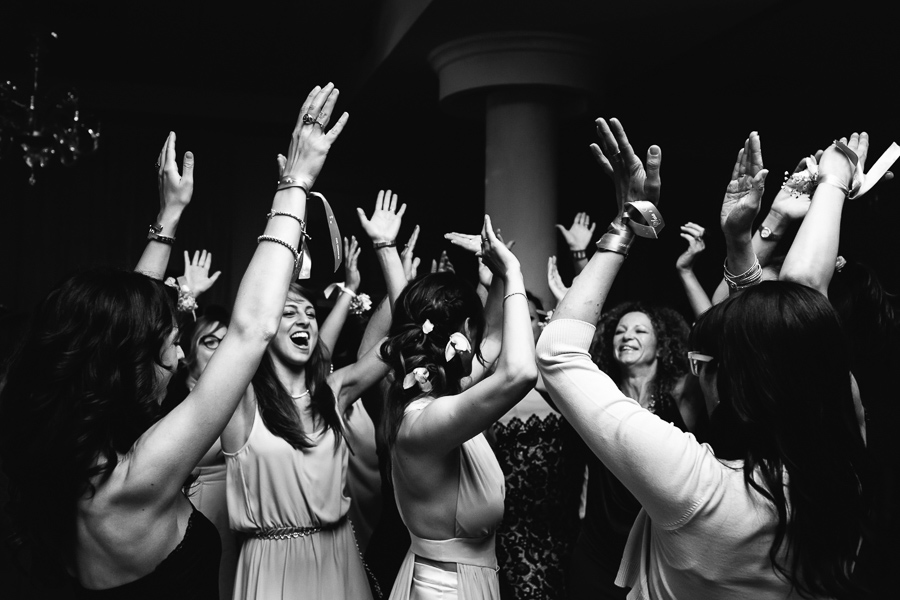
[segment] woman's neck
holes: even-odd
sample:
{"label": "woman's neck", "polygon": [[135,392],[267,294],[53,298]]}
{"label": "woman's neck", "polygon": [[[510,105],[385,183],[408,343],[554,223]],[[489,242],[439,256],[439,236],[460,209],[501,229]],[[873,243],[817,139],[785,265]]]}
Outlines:
{"label": "woman's neck", "polygon": [[274,360],[273,363],[275,373],[278,380],[292,398],[299,399],[306,398],[308,390],[306,383],[305,367],[298,367],[292,368],[284,365]]}
{"label": "woman's neck", "polygon": [[622,370],[621,391],[627,396],[637,401],[645,408],[649,406],[652,399],[653,385],[657,372],[657,365],[655,361],[648,365],[634,365]]}

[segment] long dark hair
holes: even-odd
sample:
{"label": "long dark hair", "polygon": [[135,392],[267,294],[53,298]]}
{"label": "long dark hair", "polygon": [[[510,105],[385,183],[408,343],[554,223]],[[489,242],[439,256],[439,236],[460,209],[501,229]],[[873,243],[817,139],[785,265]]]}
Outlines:
{"label": "long dark hair", "polygon": [[658,398],[671,397],[676,386],[689,370],[689,365],[686,358],[687,344],[690,329],[684,318],[675,310],[667,307],[647,304],[640,302],[626,302],[618,305],[603,315],[599,323],[592,354],[594,360],[601,370],[608,374],[618,386],[621,386],[623,374],[619,363],[615,360],[613,339],[620,319],[626,314],[633,312],[644,313],[649,318],[657,340],[657,371],[652,386],[652,391]]}
{"label": "long dark hair", "polygon": [[[295,448],[301,450],[314,447],[314,443],[303,429],[300,415],[294,402],[286,388],[278,379],[270,353],[266,351],[252,380],[260,415],[269,431],[285,440]],[[321,418],[326,428],[335,432],[335,450],[339,447],[343,432],[341,420],[338,414],[336,400],[327,380],[331,369],[320,339],[310,353],[310,357],[304,368],[306,384],[310,394],[310,405],[314,418]],[[289,293],[300,296],[314,303],[315,295],[310,291],[295,283],[290,286]]]}
{"label": "long dark hair", "polygon": [[105,480],[139,437],[159,418],[160,381],[157,369],[162,368],[161,351],[176,322],[173,291],[160,282],[135,272],[100,269],[77,274],[56,288],[38,305],[21,345],[11,363],[0,399],[0,449],[3,466],[14,488],[20,518],[24,518],[40,542],[60,555],[74,539],[76,500],[94,492],[93,479]]}
{"label": "long dark hair", "polygon": [[[480,360],[480,348],[485,326],[483,307],[474,289],[465,281],[451,272],[429,274],[406,287],[396,301],[389,338],[381,345],[381,356],[391,369],[384,413],[381,423],[382,433],[389,446],[393,446],[406,406],[417,397],[424,395],[417,385],[403,390],[403,378],[414,368],[423,367],[428,370],[433,388],[428,395],[438,397],[461,392],[461,381],[465,375],[463,363],[458,356],[446,363],[444,351],[452,333],[463,331],[467,319],[473,349]],[[426,334],[422,327],[426,319],[434,325],[433,330]]]}
{"label": "long dark hair", "polygon": [[[862,532],[864,512],[862,487],[865,471],[865,449],[853,407],[847,344],[834,309],[823,295],[807,287],[789,282],[764,282],[711,307],[697,322],[691,334],[691,348],[716,358],[707,368],[716,369],[719,401],[711,420],[714,437],[730,440],[730,449],[714,448],[719,458],[742,459],[745,484],[775,505],[778,519],[769,556],[776,571],[787,579],[802,596],[859,597],[852,575]],[[716,436],[715,429],[729,429],[725,434]]]}

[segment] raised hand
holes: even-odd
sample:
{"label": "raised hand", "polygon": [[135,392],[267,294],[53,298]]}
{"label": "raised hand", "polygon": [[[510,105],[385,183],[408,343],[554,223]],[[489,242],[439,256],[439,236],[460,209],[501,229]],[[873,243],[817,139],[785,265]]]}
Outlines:
{"label": "raised hand", "polygon": [[658,204],[661,182],[660,178],[661,150],[656,144],[649,147],[646,158],[646,169],[628,141],[625,131],[618,119],[612,118],[609,122],[600,117],[596,121],[599,144],[591,144],[591,150],[595,158],[605,172],[614,182],[619,210],[619,220],[623,215],[624,203],[643,200]]}
{"label": "raised hand", "polygon": [[221,271],[217,271],[210,277],[209,272],[211,266],[212,254],[204,250],[194,252],[193,258],[191,258],[188,251],[184,252],[185,271],[183,277],[184,281],[178,283],[186,284],[195,298],[209,289],[217,280],[221,274]]}
{"label": "raised hand", "polygon": [[179,173],[176,161],[176,136],[175,132],[170,132],[163,146],[158,159],[158,183],[160,206],[160,214],[164,213],[167,208],[179,211],[183,210],[190,202],[194,185],[193,173],[194,169],[194,155],[189,151],[185,153],[183,161],[183,175]]}
{"label": "raised hand", "polygon": [[768,170],[764,169],[759,135],[754,130],[746,140],[743,148],[739,151],[723,201],[720,218],[722,230],[727,237],[751,236],[753,222],[759,211],[761,198]]}
{"label": "raised hand", "polygon": [[430,273],[448,272],[455,273],[455,268],[448,256],[445,249],[441,254],[439,260],[432,260]]}
{"label": "raised hand", "polygon": [[302,107],[292,135],[287,155],[278,157],[280,174],[282,178],[288,177],[305,185],[307,190],[311,189],[323,166],[328,152],[347,122],[349,116],[345,111],[329,131],[325,130],[332,117],[332,113],[339,94],[333,84],[329,83],[324,87],[316,86],[309,94]]}
{"label": "raised hand", "polygon": [[409,239],[400,254],[401,259],[407,281],[411,281],[415,279],[417,275],[418,268],[421,262],[419,258],[414,256],[414,251],[420,231],[419,225],[416,225]]}
{"label": "raised hand", "polygon": [[840,138],[841,142],[849,147],[858,156],[858,164],[854,165],[848,156],[834,144],[826,148],[819,161],[819,176],[833,176],[839,178],[839,181],[845,183],[848,189],[853,188],[853,180],[860,174],[864,173],[869,144],[869,138],[866,132],[859,134],[855,132],[849,138]]}
{"label": "raised hand", "polygon": [[588,214],[584,212],[578,212],[575,217],[572,226],[568,229],[557,223],[556,227],[561,232],[567,243],[570,249],[574,251],[583,250],[588,247],[592,239],[594,231],[596,227],[596,223],[592,223]]}
{"label": "raised hand", "polygon": [[351,236],[350,241],[345,236],[343,239],[343,244],[345,276],[345,284],[350,291],[357,292],[361,282],[361,276],[358,267],[358,258],[360,254],[360,248],[355,236]]}
{"label": "raised hand", "polygon": [[551,256],[548,260],[548,272],[547,270],[548,283],[550,290],[556,299],[558,303],[564,298],[569,289],[563,282],[558,270],[556,256]]}
{"label": "raised hand", "polygon": [[504,243],[493,231],[489,215],[485,215],[484,223],[480,238],[480,248],[477,254],[494,276],[506,277],[507,273],[514,270],[520,270],[520,264],[518,260],[509,248],[512,243]]}
{"label": "raised hand", "polygon": [[391,190],[381,190],[378,194],[371,219],[367,218],[365,212],[360,208],[356,208],[363,228],[373,243],[394,243],[398,234],[403,216],[407,207],[405,203],[397,210],[397,194],[392,194]]}
{"label": "raised hand", "polygon": [[692,270],[694,261],[697,255],[701,253],[705,250],[705,243],[703,239],[705,229],[699,225],[689,222],[681,227],[681,236],[688,241],[688,248],[678,258],[676,262],[676,268],[683,271]]}

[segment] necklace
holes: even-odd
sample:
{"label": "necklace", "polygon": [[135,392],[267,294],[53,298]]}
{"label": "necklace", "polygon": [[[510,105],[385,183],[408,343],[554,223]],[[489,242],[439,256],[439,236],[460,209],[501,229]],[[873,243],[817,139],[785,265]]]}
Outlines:
{"label": "necklace", "polygon": [[305,391],[299,395],[295,396],[292,395],[291,398],[295,400],[297,400],[302,398],[305,396],[309,395],[309,390],[307,390]]}

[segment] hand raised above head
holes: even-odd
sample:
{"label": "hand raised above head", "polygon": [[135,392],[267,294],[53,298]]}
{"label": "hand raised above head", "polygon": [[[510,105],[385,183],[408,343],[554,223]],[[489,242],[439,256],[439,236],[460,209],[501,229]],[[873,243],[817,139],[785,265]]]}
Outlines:
{"label": "hand raised above head", "polygon": [[589,215],[585,212],[578,212],[575,217],[572,226],[568,229],[559,224],[555,225],[561,233],[571,249],[576,251],[585,249],[591,242],[596,225],[596,223],[592,223]]}
{"label": "hand raised above head", "polygon": [[685,271],[692,269],[696,256],[705,250],[705,243],[703,237],[705,230],[702,226],[689,222],[681,227],[681,231],[680,235],[688,242],[688,247],[678,258],[676,262],[676,268]]}
{"label": "hand raised above head", "polygon": [[744,146],[738,153],[731,177],[723,200],[720,217],[721,228],[726,237],[733,238],[752,235],[753,222],[759,211],[761,199],[768,170],[764,168],[759,135],[754,130],[746,140]]}
{"label": "hand raised above head", "polygon": [[548,285],[558,304],[563,298],[564,298],[569,288],[564,283],[558,271],[556,255],[548,258],[548,270],[547,274],[548,278]]}
{"label": "hand raised above head", "polygon": [[182,210],[191,202],[194,183],[194,155],[189,151],[185,153],[183,161],[183,174],[179,173],[176,158],[176,136],[175,132],[170,132],[163,146],[158,159],[158,184],[161,214],[167,209]]}
{"label": "hand raised above head", "polygon": [[281,169],[281,176],[290,178],[294,181],[301,183],[310,189],[321,171],[330,148],[341,132],[349,117],[347,113],[343,113],[331,129],[326,132],[326,128],[331,119],[339,93],[331,82],[324,87],[317,86],[311,91],[303,104],[296,124],[293,131],[289,148]]}
{"label": "hand raised above head", "polygon": [[367,218],[364,211],[360,208],[357,209],[361,224],[373,243],[394,243],[399,232],[403,215],[406,210],[406,203],[402,204],[398,211],[397,206],[398,194],[392,194],[391,190],[381,190],[378,194],[371,219]]}
{"label": "hand raised above head", "polygon": [[416,257],[414,253],[420,231],[419,225],[416,225],[409,239],[402,249],[400,255],[407,281],[411,281],[415,279],[417,275],[417,271],[420,264],[420,258]]}
{"label": "hand raised above head", "polygon": [[649,147],[646,158],[646,167],[635,154],[622,126],[618,119],[613,118],[608,122],[601,117],[596,120],[599,143],[591,144],[592,153],[605,172],[614,181],[620,217],[623,213],[624,204],[637,201],[648,201],[654,204],[658,204],[661,186],[660,174],[661,158],[661,149],[655,145]]}
{"label": "hand raised above head", "polygon": [[355,236],[351,236],[349,241],[345,236],[343,239],[343,247],[345,263],[345,285],[353,292],[357,292],[361,282],[361,276],[358,267],[358,260],[360,253],[360,248]]}
{"label": "hand raised above head", "polygon": [[484,223],[480,239],[480,250],[477,254],[494,275],[505,279],[509,271],[520,271],[520,263],[507,244],[497,237],[492,228],[491,220],[489,215],[485,215]]}
{"label": "hand raised above head", "polygon": [[211,267],[212,256],[211,252],[203,251],[195,251],[192,260],[188,251],[184,252],[185,269],[183,282],[179,281],[189,287],[193,295],[197,297],[212,287],[213,285],[221,275],[221,271],[217,271],[211,276],[208,274]]}

